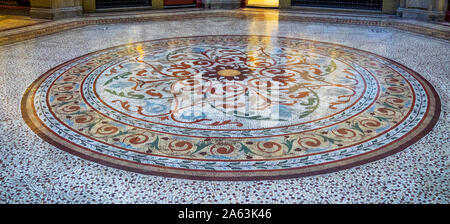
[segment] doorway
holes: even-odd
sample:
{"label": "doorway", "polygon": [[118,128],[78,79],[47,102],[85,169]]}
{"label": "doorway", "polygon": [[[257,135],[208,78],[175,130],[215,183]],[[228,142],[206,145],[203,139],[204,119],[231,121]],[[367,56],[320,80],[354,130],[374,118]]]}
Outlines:
{"label": "doorway", "polygon": [[96,0],[96,8],[99,9],[119,8],[136,7],[151,6],[151,0]]}
{"label": "doorway", "polygon": [[30,7],[30,1],[28,0],[0,0],[0,5],[13,6],[19,6],[26,7]]}
{"label": "doorway", "polygon": [[196,0],[164,0],[164,6],[180,6],[184,5],[188,6],[192,6],[196,4]]}
{"label": "doorway", "polygon": [[30,6],[30,0],[0,0],[0,13],[2,14],[15,15],[25,16],[29,16]]}
{"label": "doorway", "polygon": [[292,6],[301,6],[316,7],[337,8],[352,9],[375,10],[382,10],[382,6],[383,0],[292,0],[291,3]]}
{"label": "doorway", "polygon": [[246,0],[246,2],[245,6],[248,7],[269,8],[278,8],[279,6],[279,0]]}

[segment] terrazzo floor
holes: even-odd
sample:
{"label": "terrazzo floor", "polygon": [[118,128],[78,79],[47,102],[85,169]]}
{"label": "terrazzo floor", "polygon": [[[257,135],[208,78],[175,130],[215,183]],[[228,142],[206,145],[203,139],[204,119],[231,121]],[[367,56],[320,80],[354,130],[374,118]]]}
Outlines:
{"label": "terrazzo floor", "polygon": [[[158,21],[127,24],[93,25],[0,47],[0,84],[1,88],[0,135],[0,203],[6,203],[450,203],[449,151],[450,145],[448,104],[450,93],[448,86],[450,82],[450,42],[443,40],[383,27],[278,21],[276,13],[267,15],[265,20],[253,20],[220,17],[177,21]],[[339,44],[377,54],[407,66],[420,74],[432,84],[441,98],[442,108],[440,119],[432,131],[413,145],[400,152],[377,161],[333,173],[281,180],[259,181],[200,181],[145,175],[112,168],[82,159],[52,146],[33,133],[23,120],[20,110],[21,98],[29,85],[48,70],[64,62],[91,52],[123,44],[155,39],[188,36],[225,34],[278,36],[307,39]]]}

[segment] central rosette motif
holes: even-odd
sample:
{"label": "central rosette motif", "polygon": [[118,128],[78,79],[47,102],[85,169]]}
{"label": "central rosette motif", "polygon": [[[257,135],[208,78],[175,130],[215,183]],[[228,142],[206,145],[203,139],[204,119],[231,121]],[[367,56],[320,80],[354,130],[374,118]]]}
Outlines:
{"label": "central rosette motif", "polygon": [[153,52],[149,55],[143,54],[138,57],[118,62],[101,72],[96,79],[94,90],[100,100],[110,108],[138,120],[175,127],[194,129],[229,130],[256,130],[272,128],[280,128],[329,118],[353,105],[365,91],[364,78],[354,69],[348,65],[330,57],[305,51],[273,47],[221,46],[200,45],[175,49],[168,51]]}
{"label": "central rosette motif", "polygon": [[247,78],[248,75],[251,75],[251,71],[250,69],[246,67],[234,66],[218,65],[210,69],[208,69],[202,74],[202,78],[209,79],[215,79],[219,81],[241,81]]}
{"label": "central rosette motif", "polygon": [[226,69],[218,71],[218,74],[221,76],[229,77],[233,76],[237,76],[241,74],[241,72],[237,70],[231,69]]}

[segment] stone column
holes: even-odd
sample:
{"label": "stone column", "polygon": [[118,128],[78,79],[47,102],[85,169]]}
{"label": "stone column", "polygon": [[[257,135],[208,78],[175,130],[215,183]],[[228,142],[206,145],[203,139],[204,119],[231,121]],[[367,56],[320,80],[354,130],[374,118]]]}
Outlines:
{"label": "stone column", "polygon": [[397,16],[402,17],[403,11],[405,7],[406,9],[406,0],[400,0],[400,3],[398,9],[396,11]]}
{"label": "stone column", "polygon": [[30,10],[30,15],[32,18],[51,19],[59,19],[76,17],[81,16],[83,11],[82,4],[82,0],[30,0],[31,9]]}
{"label": "stone column", "polygon": [[447,0],[404,0],[400,2],[400,6],[397,11],[397,15],[402,16],[400,17],[411,19],[415,19],[427,21],[442,21],[445,19],[445,15],[448,7]]}
{"label": "stone column", "polygon": [[160,9],[164,8],[164,0],[153,0],[151,1],[152,5],[152,8],[155,9]]}
{"label": "stone column", "polygon": [[96,0],[82,0],[82,5],[84,13],[85,12],[95,12],[96,10]]}
{"label": "stone column", "polygon": [[291,6],[291,0],[279,0],[279,8],[282,9],[290,8]]}
{"label": "stone column", "polygon": [[401,0],[383,0],[382,9],[382,13],[385,14],[396,14],[396,12],[398,8],[401,3]]}

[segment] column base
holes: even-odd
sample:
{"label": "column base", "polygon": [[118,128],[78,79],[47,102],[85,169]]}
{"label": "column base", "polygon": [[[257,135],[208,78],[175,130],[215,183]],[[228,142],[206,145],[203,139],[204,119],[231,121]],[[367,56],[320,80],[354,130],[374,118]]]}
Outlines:
{"label": "column base", "polygon": [[32,7],[30,10],[30,15],[32,18],[47,19],[53,19],[51,20],[70,18],[82,16],[83,10],[81,6],[75,6],[71,7],[67,7],[51,9],[49,8],[44,8]]}
{"label": "column base", "polygon": [[397,15],[403,17],[401,18],[414,19],[426,21],[444,21],[446,15],[442,12],[436,11],[431,11],[424,9],[401,8],[400,8],[397,11]]}

